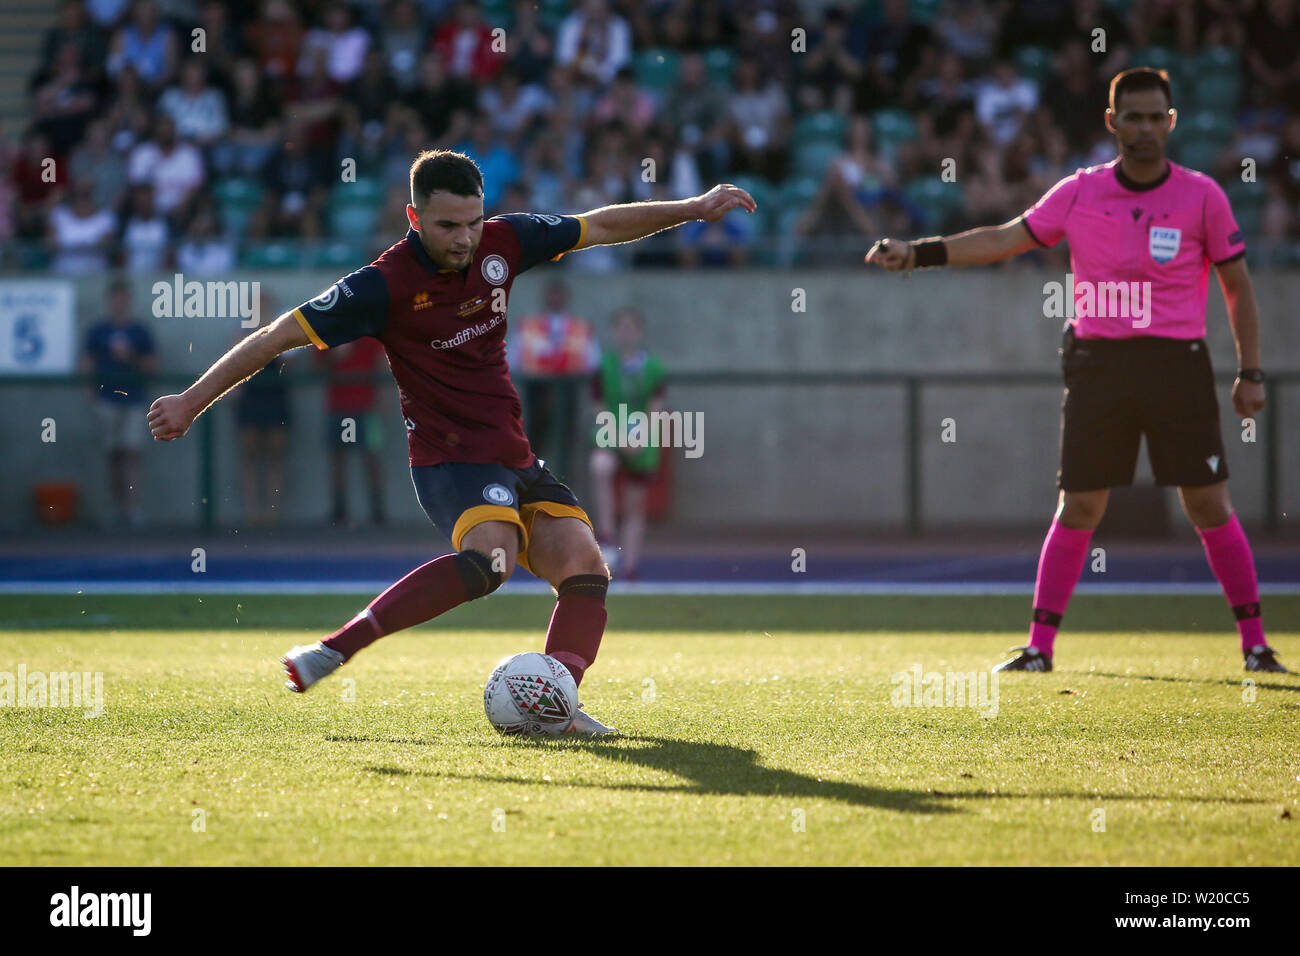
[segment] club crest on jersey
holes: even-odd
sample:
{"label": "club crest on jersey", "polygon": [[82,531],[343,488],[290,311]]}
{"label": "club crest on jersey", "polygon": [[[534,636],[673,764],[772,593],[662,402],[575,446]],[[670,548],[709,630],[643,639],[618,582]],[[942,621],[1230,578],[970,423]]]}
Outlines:
{"label": "club crest on jersey", "polygon": [[333,307],[337,301],[339,296],[339,285],[336,283],[308,302],[310,307],[319,311],[326,311]]}
{"label": "club crest on jersey", "polygon": [[1153,260],[1160,264],[1165,264],[1175,259],[1180,247],[1181,229],[1151,226],[1149,234],[1149,251]]}
{"label": "club crest on jersey", "polygon": [[501,285],[505,282],[508,275],[508,267],[505,259],[496,253],[484,258],[481,265],[482,276],[493,285]]}
{"label": "club crest on jersey", "polygon": [[500,505],[509,505],[513,504],[514,498],[513,494],[503,485],[499,483],[493,483],[488,485],[484,488],[482,493],[485,500],[493,504]]}

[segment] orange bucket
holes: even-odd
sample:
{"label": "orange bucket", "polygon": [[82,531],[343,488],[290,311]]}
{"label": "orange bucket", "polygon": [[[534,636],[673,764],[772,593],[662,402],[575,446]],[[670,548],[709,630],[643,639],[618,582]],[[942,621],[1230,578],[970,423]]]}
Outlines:
{"label": "orange bucket", "polygon": [[78,494],[76,485],[68,482],[50,482],[35,485],[33,489],[33,500],[38,520],[47,525],[54,526],[68,524],[75,519]]}

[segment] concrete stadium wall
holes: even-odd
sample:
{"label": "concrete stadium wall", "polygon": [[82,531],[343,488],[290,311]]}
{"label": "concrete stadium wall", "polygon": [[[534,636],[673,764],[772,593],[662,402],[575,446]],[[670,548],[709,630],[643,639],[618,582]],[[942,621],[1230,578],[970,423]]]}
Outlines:
{"label": "concrete stadium wall", "polygon": [[[539,306],[545,278],[564,275],[570,285],[573,311],[592,319],[603,330],[614,307],[634,303],[647,315],[649,342],[671,371],[1057,371],[1060,321],[1042,316],[1043,284],[1061,275],[1025,270],[890,275],[864,271],[643,272],[593,275],[555,267],[528,274],[516,284],[509,312],[514,320]],[[762,387],[682,383],[669,389],[669,407],[704,414],[704,455],[676,461],[673,522],[715,526],[898,526],[905,520],[904,390],[887,385]],[[1054,505],[1060,386],[926,387],[921,405],[922,513],[928,527],[1043,522]],[[30,486],[41,480],[74,480],[80,485],[88,514],[106,513],[105,465],[79,387],[16,388],[0,380],[0,437],[7,467],[0,469],[0,531],[34,529]],[[295,392],[285,506],[286,522],[321,521],[329,510],[321,389],[311,385]],[[197,514],[199,442],[186,440],[145,446],[144,490],[150,524],[189,526]],[[154,318],[165,370],[197,376],[242,332],[234,319]],[[1256,274],[1267,368],[1300,370],[1300,323],[1294,322],[1300,272]],[[1244,444],[1224,387],[1220,394],[1234,499],[1244,519],[1257,521],[1263,508],[1263,444]],[[411,491],[395,389],[387,394],[386,485],[393,522],[425,522]],[[238,458],[231,409],[219,405],[213,415],[218,448],[217,521],[228,526],[240,525]],[[1283,393],[1281,507],[1293,527],[1300,508],[1300,384]],[[246,274],[229,278],[261,281],[282,311],[317,293],[337,277],[329,273]],[[1208,335],[1216,368],[1230,370],[1236,361],[1221,294],[1212,288]],[[102,304],[103,280],[77,280],[78,323],[84,330]],[[153,278],[133,279],[138,311],[148,311]],[[47,416],[58,421],[58,442],[41,443],[39,422]],[[956,422],[956,442],[939,440],[945,417]],[[362,515],[359,464],[353,478],[355,513]],[[795,288],[806,293],[806,312],[790,309]],[[304,350],[289,367],[314,365]],[[585,474],[568,475],[578,491],[586,487]],[[1143,454],[1138,481],[1151,475]]]}

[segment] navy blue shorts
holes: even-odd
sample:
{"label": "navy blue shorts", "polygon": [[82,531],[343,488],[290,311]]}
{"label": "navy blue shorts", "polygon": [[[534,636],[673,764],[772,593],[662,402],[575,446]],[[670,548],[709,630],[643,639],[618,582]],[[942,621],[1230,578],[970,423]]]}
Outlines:
{"label": "navy blue shorts", "polygon": [[527,550],[532,526],[538,511],[556,517],[576,517],[591,527],[591,521],[570,489],[556,478],[538,458],[530,468],[516,469],[497,464],[455,463],[411,467],[412,479],[419,502],[432,523],[449,538],[457,552],[466,533],[474,527],[488,521],[502,521],[516,525],[520,538],[519,564],[528,571]]}

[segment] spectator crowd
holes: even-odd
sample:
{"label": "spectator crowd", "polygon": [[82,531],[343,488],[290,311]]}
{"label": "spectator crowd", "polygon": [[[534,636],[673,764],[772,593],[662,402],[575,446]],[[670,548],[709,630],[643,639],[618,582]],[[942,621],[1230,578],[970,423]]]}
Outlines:
{"label": "spectator crowd", "polygon": [[[30,87],[30,123],[15,142],[0,144],[0,234],[19,267],[75,274],[117,269],[217,274],[238,265],[354,268],[404,233],[408,166],[417,150],[437,145],[466,151],[484,170],[486,215],[512,211],[574,212],[623,201],[682,198],[728,180],[752,189],[761,213],[688,226],[627,248],[598,248],[566,261],[565,268],[601,272],[627,265],[693,267],[856,263],[873,236],[935,232],[1012,218],[1073,169],[1114,157],[1102,120],[1109,77],[1133,64],[1168,68],[1181,117],[1170,141],[1174,159],[1219,177],[1245,231],[1282,260],[1300,258],[1300,11],[1293,0],[874,0],[841,6],[780,0],[486,0],[474,3],[439,0],[63,0]],[[1254,160],[1255,181],[1241,181],[1245,158]]]}

